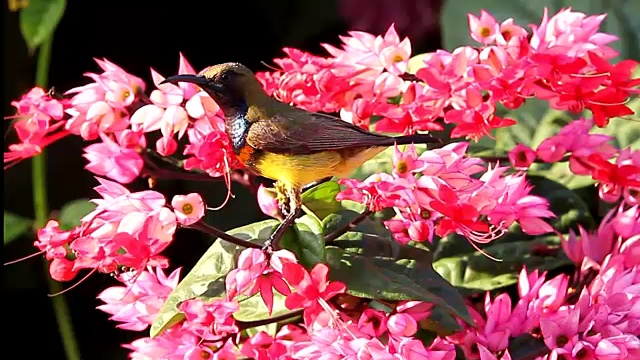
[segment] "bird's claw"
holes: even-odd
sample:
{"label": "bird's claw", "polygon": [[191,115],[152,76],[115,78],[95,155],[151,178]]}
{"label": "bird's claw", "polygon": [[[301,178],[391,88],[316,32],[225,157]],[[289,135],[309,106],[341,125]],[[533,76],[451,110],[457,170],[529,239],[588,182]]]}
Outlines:
{"label": "bird's claw", "polygon": [[273,246],[275,239],[273,236],[270,236],[264,243],[261,250],[268,255],[272,254],[274,250]]}
{"label": "bird's claw", "polygon": [[286,216],[290,213],[291,209],[290,204],[290,200],[287,193],[286,189],[282,183],[277,182],[274,186],[276,193],[276,199],[280,207],[280,209],[283,215]]}

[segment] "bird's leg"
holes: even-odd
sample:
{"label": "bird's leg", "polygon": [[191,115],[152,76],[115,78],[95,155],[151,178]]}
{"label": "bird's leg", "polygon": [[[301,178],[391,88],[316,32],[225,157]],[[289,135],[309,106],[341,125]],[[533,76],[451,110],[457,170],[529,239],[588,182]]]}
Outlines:
{"label": "bird's leg", "polygon": [[302,210],[300,194],[299,190],[295,190],[287,189],[286,192],[289,199],[289,208],[284,219],[263,245],[262,250],[271,253],[276,248],[286,231],[294,222]]}
{"label": "bird's leg", "polygon": [[290,205],[288,195],[288,191],[285,185],[281,182],[277,182],[273,185],[276,191],[276,199],[279,205],[283,215],[288,215],[290,211]]}

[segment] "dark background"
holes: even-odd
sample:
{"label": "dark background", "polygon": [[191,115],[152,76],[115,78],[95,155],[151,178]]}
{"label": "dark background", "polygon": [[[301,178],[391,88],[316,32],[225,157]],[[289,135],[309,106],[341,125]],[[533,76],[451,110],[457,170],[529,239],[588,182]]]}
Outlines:
{"label": "dark background", "polygon": [[[440,48],[439,15],[441,0],[258,0],[161,2],[144,0],[99,2],[71,0],[54,37],[49,83],[61,91],[90,82],[81,74],[100,70],[92,59],[104,57],[150,83],[149,66],[165,76],[177,73],[179,52],[183,53],[197,71],[213,63],[240,61],[256,71],[267,69],[261,62],[271,63],[273,57],[283,57],[282,46],[295,47],[321,55],[325,54],[319,43],[339,44],[338,35],[346,35],[347,30],[361,30],[382,35],[393,21],[401,37],[411,37],[414,55]],[[14,351],[30,358],[64,359],[64,354],[50,300],[47,296],[46,268],[41,258],[33,258],[4,268],[3,315],[5,352]],[[96,298],[97,293],[117,283],[107,275],[98,273],[65,295],[83,359],[125,359],[129,351],[119,346],[148,334],[117,329],[105,313],[95,309],[100,303]],[[78,137],[68,137],[48,148],[48,191],[50,209],[59,209],[69,200],[94,197],[93,187],[97,185],[91,174],[83,169],[82,147],[87,145]],[[15,114],[9,103],[32,87],[36,57],[29,55],[19,30],[17,13],[10,12],[5,4],[4,116]],[[29,161],[24,161],[4,173],[4,209],[29,218],[33,217]],[[224,230],[263,219],[252,194],[238,186],[234,186],[236,197],[222,210],[207,215],[210,222]],[[180,230],[172,244],[165,252],[171,261],[170,271],[182,265],[184,275],[209,245],[210,240],[190,230]],[[194,183],[160,181],[157,188],[170,198],[173,194],[197,191],[211,204],[220,204],[226,191],[220,182]],[[34,253],[33,236],[25,236],[4,248],[4,262]],[[9,121],[4,121],[5,143],[15,142],[15,134],[9,130]],[[146,183],[140,182],[127,186],[133,191],[144,189]]]}

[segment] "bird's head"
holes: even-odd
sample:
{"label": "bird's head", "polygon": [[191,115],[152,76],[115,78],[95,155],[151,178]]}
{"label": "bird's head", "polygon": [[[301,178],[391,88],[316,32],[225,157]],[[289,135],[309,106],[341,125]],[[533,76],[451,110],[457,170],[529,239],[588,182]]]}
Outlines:
{"label": "bird's head", "polygon": [[198,74],[183,74],[168,77],[164,82],[172,83],[185,82],[192,83],[198,86],[208,93],[217,103],[228,117],[237,115],[239,112],[246,111],[247,107],[269,96],[264,91],[261,85],[251,70],[239,63],[224,63],[207,67]]}

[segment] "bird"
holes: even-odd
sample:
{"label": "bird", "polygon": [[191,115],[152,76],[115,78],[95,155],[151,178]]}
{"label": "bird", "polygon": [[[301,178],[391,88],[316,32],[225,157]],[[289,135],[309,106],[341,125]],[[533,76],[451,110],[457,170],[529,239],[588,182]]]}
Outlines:
{"label": "bird", "polygon": [[282,102],[267,94],[253,72],[248,67],[236,62],[228,62],[207,67],[197,74],[181,74],[168,77],[161,83],[174,83],[185,82],[194,84],[202,89],[216,102],[223,112],[232,149],[238,160],[249,170],[255,174],[275,181],[275,188],[288,202],[282,202],[285,218],[262,246],[266,250],[273,250],[286,231],[295,221],[302,209],[301,190],[304,186],[326,178],[347,176],[354,170],[390,146],[414,143],[419,144],[441,143],[440,139],[428,134],[416,134],[400,136],[390,136],[373,133],[329,114],[308,111]]}

